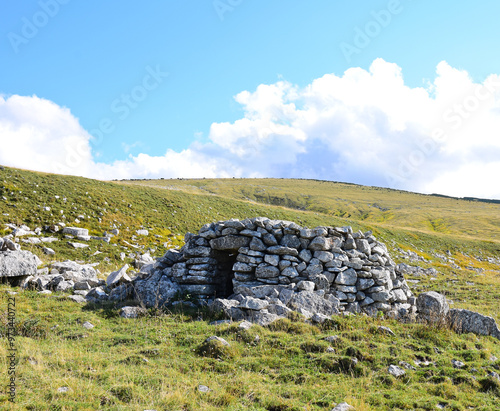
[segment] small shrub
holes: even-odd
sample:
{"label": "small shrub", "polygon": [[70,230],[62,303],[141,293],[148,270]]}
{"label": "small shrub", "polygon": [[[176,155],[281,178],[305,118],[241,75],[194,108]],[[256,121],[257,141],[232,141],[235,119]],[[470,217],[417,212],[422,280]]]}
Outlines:
{"label": "small shrub", "polygon": [[300,347],[305,353],[321,353],[326,351],[326,349],[330,346],[324,341],[320,341],[316,342],[306,342],[301,344]]}
{"label": "small shrub", "polygon": [[451,379],[447,377],[445,377],[445,381],[437,385],[436,385],[434,389],[430,390],[434,395],[442,397],[448,399],[454,400],[457,398],[458,394],[458,387],[454,386],[452,383]]}
{"label": "small shrub", "polygon": [[368,356],[362,353],[358,348],[351,346],[346,349],[345,354],[346,356],[351,357],[357,358],[359,360],[365,360]]}
{"label": "small shrub", "polygon": [[135,355],[132,355],[120,361],[120,363],[131,365],[142,365],[146,363],[147,361],[143,358],[139,356]]}
{"label": "small shrub", "polygon": [[250,329],[244,330],[246,329],[242,329],[237,325],[232,325],[225,329],[226,330],[221,331],[221,335],[233,335],[236,340],[245,344],[257,345],[260,341],[260,335],[267,333],[264,329],[257,325],[253,325]]}
{"label": "small shrub", "polygon": [[290,319],[282,318],[275,321],[268,325],[268,328],[272,331],[280,331],[285,332],[291,334],[299,335],[304,334],[316,334],[319,330],[315,327],[309,324],[301,322],[292,322]]}
{"label": "small shrub", "polygon": [[140,351],[140,353],[148,357],[156,357],[160,355],[160,351],[157,349],[148,349]]}
{"label": "small shrub", "polygon": [[236,334],[236,340],[242,342],[246,344],[256,345],[260,342],[260,338],[259,335],[254,332],[250,330],[242,330]]}
{"label": "small shrub", "polygon": [[354,330],[356,331],[346,332],[342,333],[342,337],[351,341],[366,341],[367,336],[364,330]]}
{"label": "small shrub", "polygon": [[305,316],[295,311],[290,311],[292,312],[288,312],[286,318],[293,322],[303,322],[306,320]]}
{"label": "small shrub", "polygon": [[465,384],[466,384],[472,387],[477,388],[478,384],[474,377],[466,373],[459,373],[452,377],[452,381],[454,385]]}
{"label": "small shrub", "polygon": [[500,397],[500,381],[493,377],[486,377],[478,380],[479,383],[481,387],[481,391],[486,392],[490,392]]}
{"label": "small shrub", "polygon": [[125,403],[130,403],[133,398],[132,388],[127,386],[119,386],[117,387],[112,387],[110,391],[116,398]]}
{"label": "small shrub", "polygon": [[[48,326],[41,324],[40,319],[36,318],[29,318],[22,321],[17,321],[14,323],[15,335],[34,339],[43,339],[47,338],[48,332]],[[0,333],[1,337],[6,336],[7,330],[7,314],[2,314],[0,320]]]}
{"label": "small shrub", "polygon": [[211,340],[205,342],[196,349],[197,354],[203,357],[209,357],[219,359],[232,359],[235,355],[234,349],[229,346],[224,345],[224,344],[217,340]]}
{"label": "small shrub", "polygon": [[332,331],[339,330],[339,324],[337,320],[332,318],[326,320],[325,321],[317,326],[321,331]]}
{"label": "small shrub", "polygon": [[287,383],[293,383],[299,385],[306,383],[309,377],[307,374],[300,372],[298,373],[294,371],[286,371],[282,373],[281,373],[278,378],[277,380],[280,382]]}
{"label": "small shrub", "polygon": [[333,369],[332,371],[336,373],[340,373],[349,374],[355,377],[362,376],[364,373],[364,369],[359,363],[357,359],[349,357],[342,357],[333,365]]}
{"label": "small shrub", "polygon": [[137,342],[135,338],[133,338],[122,336],[117,336],[112,339],[112,341],[111,346],[124,345],[135,345]]}
{"label": "small shrub", "polygon": [[115,402],[114,400],[107,397],[106,396],[102,396],[100,399],[100,405],[103,406],[107,405],[111,405],[115,404]]}
{"label": "small shrub", "polygon": [[393,386],[396,381],[395,378],[390,375],[381,375],[376,378],[376,381],[380,383],[382,385],[386,387],[390,387]]}
{"label": "small shrub", "polygon": [[336,372],[337,368],[337,360],[334,358],[327,356],[323,356],[317,360],[317,364],[319,369],[323,372],[327,372],[328,373],[332,372]]}
{"label": "small shrub", "polygon": [[[481,357],[481,353],[480,351],[470,350],[464,350],[464,351],[457,353],[467,362],[476,361],[480,359]],[[484,352],[483,355],[485,355]]]}

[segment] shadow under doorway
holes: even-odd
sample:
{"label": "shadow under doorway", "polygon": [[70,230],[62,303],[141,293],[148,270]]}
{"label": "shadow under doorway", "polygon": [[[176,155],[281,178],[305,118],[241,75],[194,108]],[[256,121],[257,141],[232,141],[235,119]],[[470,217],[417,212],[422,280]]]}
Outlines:
{"label": "shadow under doorway", "polygon": [[218,281],[216,297],[219,298],[226,298],[233,294],[233,280],[235,276],[233,269],[238,253],[237,251],[222,251],[214,250],[213,258],[217,261],[215,272],[215,277]]}

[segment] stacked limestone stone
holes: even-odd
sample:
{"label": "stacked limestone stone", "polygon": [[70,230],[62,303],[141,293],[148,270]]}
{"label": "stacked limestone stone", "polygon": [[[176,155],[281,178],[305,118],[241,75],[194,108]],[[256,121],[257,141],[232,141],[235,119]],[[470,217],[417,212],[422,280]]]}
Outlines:
{"label": "stacked limestone stone", "polygon": [[[202,227],[197,235],[187,233],[185,246],[178,252],[169,250],[157,264],[174,288],[206,300],[217,297],[231,301],[217,301],[221,309],[241,317],[233,308],[241,310],[247,317],[257,311],[284,313],[285,308],[302,311],[305,315],[318,313],[327,315],[343,310],[355,313],[363,312],[374,316],[378,311],[391,312],[399,317],[415,313],[415,300],[405,280],[388,254],[386,246],[376,240],[372,233],[353,233],[351,227],[319,227],[312,229],[303,228],[295,223],[258,217],[241,221],[233,220],[208,224]],[[317,300],[312,307],[299,303],[307,296]],[[327,309],[315,310],[318,297],[327,305]]]}

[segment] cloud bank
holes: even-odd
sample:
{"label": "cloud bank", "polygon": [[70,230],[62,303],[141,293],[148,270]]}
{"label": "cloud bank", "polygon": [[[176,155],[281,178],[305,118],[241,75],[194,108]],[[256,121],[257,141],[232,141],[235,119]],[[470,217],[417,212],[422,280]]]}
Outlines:
{"label": "cloud bank", "polygon": [[104,179],[123,178],[230,177],[277,177],[322,179],[460,196],[474,196],[500,199],[500,184],[495,182],[500,173],[500,75],[491,75],[482,83],[474,82],[466,71],[455,69],[445,62],[438,63],[435,79],[422,87],[413,88],[405,85],[401,67],[377,58],[367,70],[352,67],[341,76],[327,74],[302,88],[284,81],[260,86],[253,92],[243,91],[234,97],[243,109],[244,116],[233,123],[212,123],[206,142],[195,141],[179,153],[169,149],[164,155],[141,154],[108,164],[98,162],[93,154],[100,144],[79,123],[69,110],[42,98],[22,96],[0,97],[0,163],[16,167]]}

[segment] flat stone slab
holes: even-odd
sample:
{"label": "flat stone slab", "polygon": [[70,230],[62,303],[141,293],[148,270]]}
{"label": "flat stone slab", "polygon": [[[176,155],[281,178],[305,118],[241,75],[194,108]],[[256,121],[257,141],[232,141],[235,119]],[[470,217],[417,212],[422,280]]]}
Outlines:
{"label": "flat stone slab", "polygon": [[26,250],[21,250],[17,251],[4,251],[0,252],[0,277],[13,277],[37,275],[37,267],[41,262],[37,256]]}
{"label": "flat stone slab", "polygon": [[89,233],[88,229],[81,228],[77,227],[64,227],[62,232],[64,233],[62,234],[67,234],[75,236],[87,236],[90,234]]}

